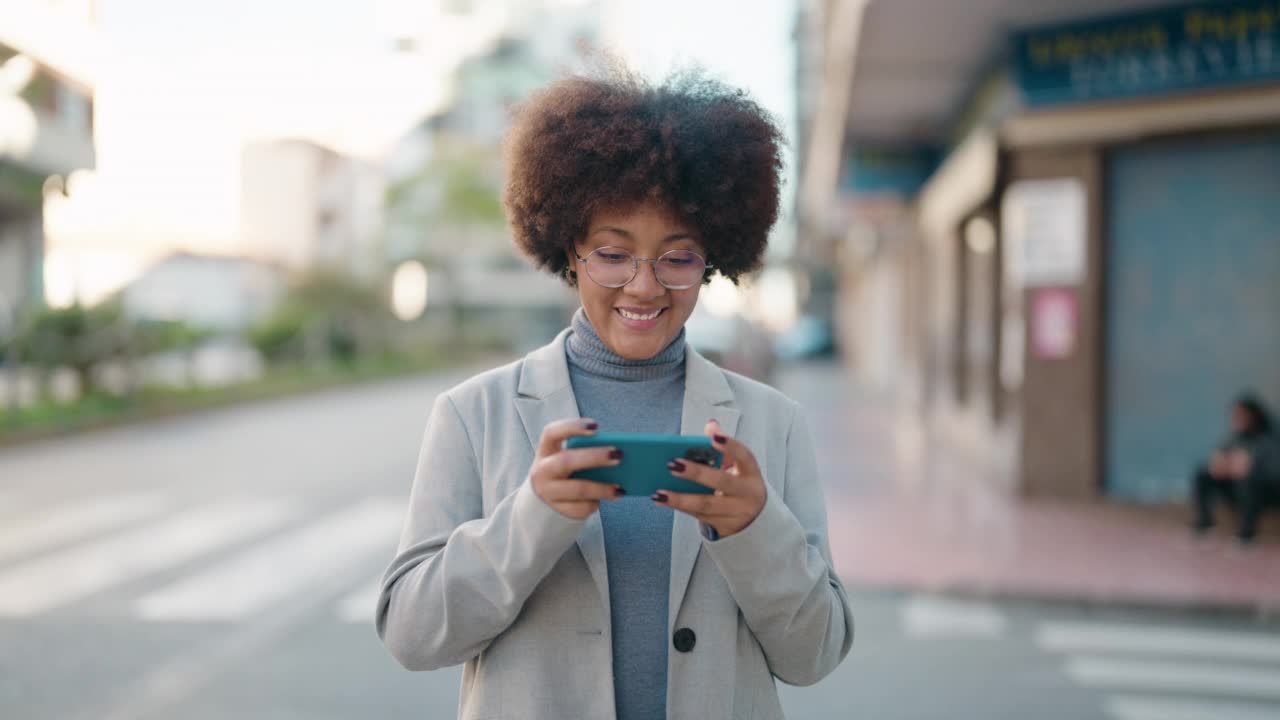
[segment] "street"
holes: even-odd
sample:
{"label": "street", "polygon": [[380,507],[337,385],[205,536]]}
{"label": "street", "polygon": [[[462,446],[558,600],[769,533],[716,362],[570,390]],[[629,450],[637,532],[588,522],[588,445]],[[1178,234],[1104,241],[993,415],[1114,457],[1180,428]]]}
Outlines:
{"label": "street", "polygon": [[[402,670],[382,648],[370,623],[377,581],[395,547],[425,417],[433,395],[466,375],[456,372],[367,385],[82,435],[0,451],[0,716],[8,720],[108,720],[142,718],[453,718],[461,668],[417,675]],[[853,652],[834,674],[812,688],[781,688],[790,718],[1064,718],[1259,720],[1280,717],[1280,629],[1235,616],[962,599],[852,587],[858,629]],[[857,554],[859,547],[836,546],[835,556]]]}

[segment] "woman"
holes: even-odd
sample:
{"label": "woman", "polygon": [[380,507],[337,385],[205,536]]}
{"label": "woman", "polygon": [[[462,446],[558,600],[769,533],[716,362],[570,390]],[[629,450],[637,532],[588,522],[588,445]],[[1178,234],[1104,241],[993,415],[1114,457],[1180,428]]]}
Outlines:
{"label": "woman", "polygon": [[1266,505],[1280,502],[1280,440],[1275,436],[1271,418],[1262,402],[1254,394],[1244,393],[1231,407],[1231,433],[1212,455],[1208,464],[1197,469],[1193,479],[1192,498],[1196,511],[1193,527],[1196,532],[1203,534],[1213,527],[1213,507],[1215,495],[1221,495],[1239,511],[1238,538],[1242,544],[1249,544],[1255,539],[1262,510]]}
{"label": "woman", "polygon": [[[465,663],[459,714],[462,718],[696,718],[700,720],[783,717],[773,680],[810,685],[830,673],[851,648],[853,627],[848,598],[831,566],[822,493],[809,431],[795,403],[769,387],[721,370],[685,345],[683,327],[712,268],[733,280],[758,266],[778,210],[781,133],[761,109],[742,93],[696,76],[679,77],[656,89],[620,72],[603,78],[570,78],[541,91],[522,109],[509,136],[506,205],[516,242],[535,262],[575,287],[582,303],[568,330],[522,360],[472,378],[437,398],[428,421],[399,552],[384,576],[376,626],[390,652],[411,671]],[[714,488],[712,495],[659,492],[651,498],[620,498],[621,488],[569,478],[577,470],[621,462],[616,448],[562,450],[565,439],[598,431],[708,434],[725,456],[724,470],[672,461],[670,474]]]}

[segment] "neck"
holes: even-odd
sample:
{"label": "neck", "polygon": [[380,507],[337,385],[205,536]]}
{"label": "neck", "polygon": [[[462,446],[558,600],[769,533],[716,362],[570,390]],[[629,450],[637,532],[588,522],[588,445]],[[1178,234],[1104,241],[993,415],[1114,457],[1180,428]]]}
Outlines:
{"label": "neck", "polygon": [[572,330],[566,343],[566,351],[570,363],[588,372],[613,379],[626,381],[653,379],[682,371],[685,357],[685,333],[683,328],[667,346],[655,355],[647,359],[633,360],[622,357],[607,346],[590,323],[583,309],[579,308],[574,314],[571,326]]}

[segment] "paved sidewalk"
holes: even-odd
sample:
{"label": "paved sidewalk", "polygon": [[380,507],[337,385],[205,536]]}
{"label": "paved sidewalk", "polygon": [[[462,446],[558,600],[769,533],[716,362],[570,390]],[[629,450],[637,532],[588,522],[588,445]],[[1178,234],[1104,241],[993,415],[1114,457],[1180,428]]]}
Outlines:
{"label": "paved sidewalk", "polygon": [[1280,544],[1274,514],[1263,519],[1267,535],[1250,549],[1239,549],[1225,533],[1202,541],[1190,538],[1182,513],[1103,501],[1085,502],[1022,498],[1000,490],[968,464],[931,441],[919,423],[899,414],[892,403],[860,389],[838,364],[784,367],[777,381],[782,390],[806,407],[814,431],[826,487],[832,549],[838,571],[851,585],[1180,608],[1242,609],[1269,614],[1280,612]]}

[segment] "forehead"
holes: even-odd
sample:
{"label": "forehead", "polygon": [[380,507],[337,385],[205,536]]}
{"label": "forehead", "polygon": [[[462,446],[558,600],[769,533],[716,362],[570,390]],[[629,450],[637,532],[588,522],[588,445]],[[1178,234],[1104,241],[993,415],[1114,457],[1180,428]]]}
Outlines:
{"label": "forehead", "polygon": [[645,239],[649,237],[665,238],[672,235],[682,235],[695,236],[695,230],[664,206],[656,204],[640,204],[633,207],[600,209],[593,213],[587,230],[591,233],[599,231],[620,230],[639,239]]}

